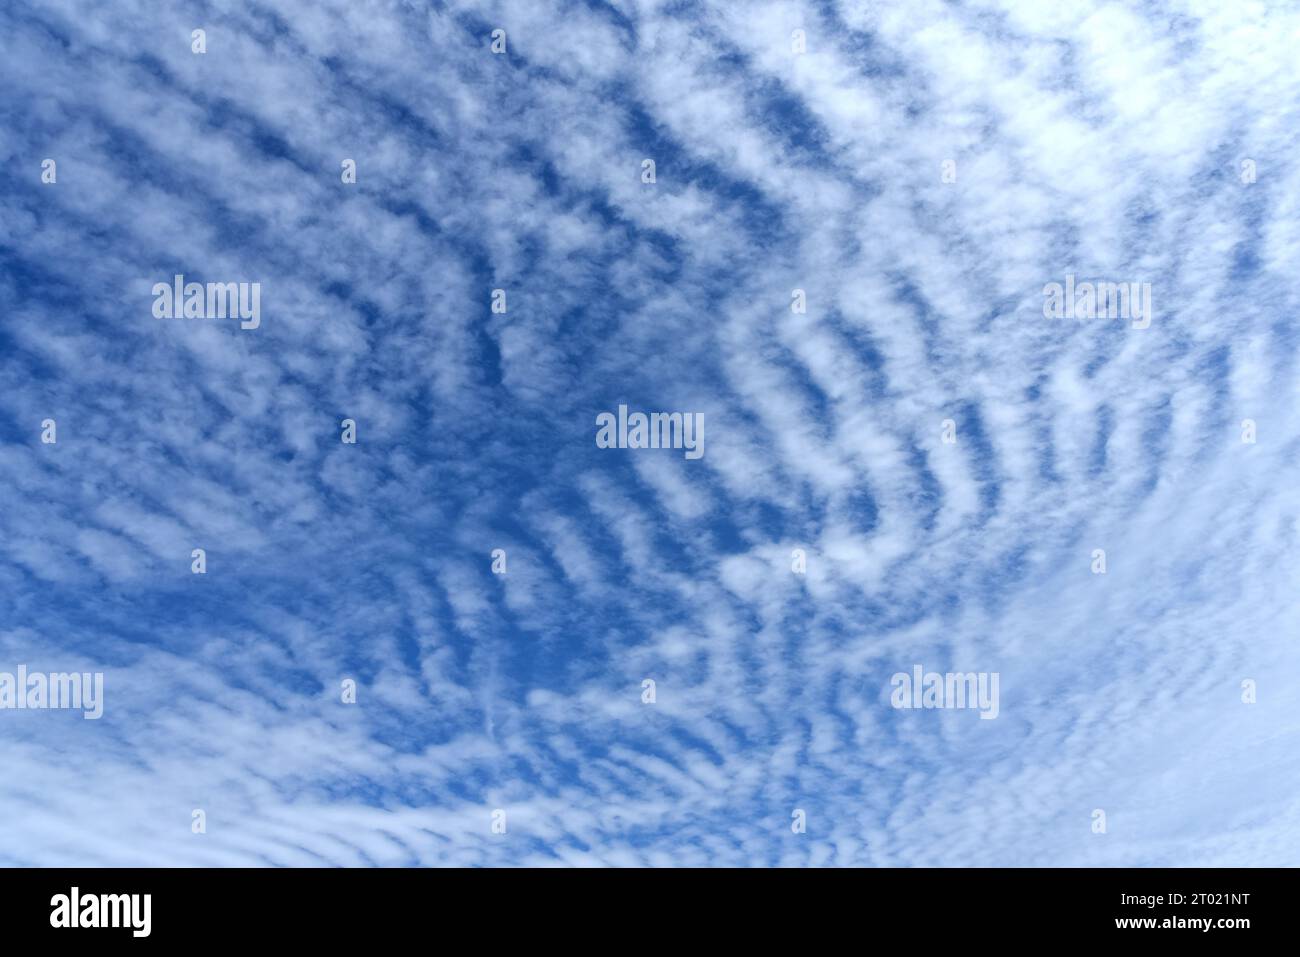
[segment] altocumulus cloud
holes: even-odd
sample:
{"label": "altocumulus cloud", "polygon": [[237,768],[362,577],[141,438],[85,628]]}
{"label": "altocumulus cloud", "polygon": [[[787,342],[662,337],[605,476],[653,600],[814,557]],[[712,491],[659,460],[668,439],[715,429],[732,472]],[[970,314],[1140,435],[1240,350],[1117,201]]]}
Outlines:
{"label": "altocumulus cloud", "polygon": [[[1293,864],[1300,860],[1300,656],[1297,652],[1297,262],[1300,258],[1298,11],[1281,4],[912,3],[400,2],[165,5],[52,0],[0,9],[0,670],[104,673],[102,718],[49,709],[0,710],[0,864],[179,864]],[[596,415],[620,407],[703,416],[706,453],[596,445]],[[1150,324],[1044,317],[1044,286],[1064,281],[1150,283]],[[1000,675],[995,721],[966,710],[891,707],[891,675],[925,671]],[[260,321],[155,317],[151,289],[180,275],[197,283],[260,283]]]}

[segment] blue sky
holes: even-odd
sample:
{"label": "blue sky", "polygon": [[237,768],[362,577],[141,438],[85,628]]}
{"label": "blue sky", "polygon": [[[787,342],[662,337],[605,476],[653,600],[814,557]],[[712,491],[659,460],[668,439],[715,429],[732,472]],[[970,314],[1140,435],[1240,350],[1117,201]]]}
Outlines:
{"label": "blue sky", "polygon": [[[0,669],[104,672],[104,714],[0,710],[0,865],[1235,865],[1300,863],[1297,346],[1300,245],[1300,11],[1292,4],[1013,2],[149,3],[57,0],[0,8]],[[179,273],[196,282],[260,282],[261,324],[153,317],[151,287]],[[913,669],[1000,674],[1000,714],[891,707],[890,676]],[[706,453],[596,447],[596,416],[619,408],[703,414]],[[1066,280],[1151,283],[1151,324],[1044,318],[1044,286]],[[207,574],[191,574],[191,549],[206,549]]]}

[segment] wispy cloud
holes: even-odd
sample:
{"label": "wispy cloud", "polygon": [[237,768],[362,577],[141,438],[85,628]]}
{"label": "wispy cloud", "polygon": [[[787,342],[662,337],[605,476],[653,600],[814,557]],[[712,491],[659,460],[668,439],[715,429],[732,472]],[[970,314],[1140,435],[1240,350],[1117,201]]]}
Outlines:
{"label": "wispy cloud", "polygon": [[[1298,12],[1281,5],[1034,3],[208,3],[196,8],[56,0],[0,10],[0,584],[0,670],[104,671],[105,715],[0,710],[0,864],[1034,865],[1293,864],[1300,860],[1297,645],[1296,361]],[[673,450],[596,447],[596,415],[619,407],[702,413],[708,439],[698,461]],[[998,672],[1000,714],[890,707],[890,676],[918,664],[936,672]],[[196,282],[260,282],[262,323],[153,317],[151,287],[179,274]],[[1078,281],[1152,283],[1152,323],[1043,318],[1044,285]]]}

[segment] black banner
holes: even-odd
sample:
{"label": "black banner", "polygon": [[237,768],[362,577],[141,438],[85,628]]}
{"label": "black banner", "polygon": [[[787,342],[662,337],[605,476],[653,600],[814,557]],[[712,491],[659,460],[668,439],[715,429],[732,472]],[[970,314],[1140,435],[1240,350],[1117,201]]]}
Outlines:
{"label": "black banner", "polygon": [[659,939],[684,944],[702,933],[764,943],[769,935],[842,933],[858,939],[951,943],[1134,938],[1146,945],[1202,940],[1229,947],[1261,931],[1283,932],[1294,885],[1294,871],[1275,869],[1027,869],[789,870],[284,870],[40,869],[0,871],[0,913],[9,941],[73,942],[79,946],[109,944],[359,944],[429,933],[431,926],[479,938],[542,942],[553,938],[618,946]]}

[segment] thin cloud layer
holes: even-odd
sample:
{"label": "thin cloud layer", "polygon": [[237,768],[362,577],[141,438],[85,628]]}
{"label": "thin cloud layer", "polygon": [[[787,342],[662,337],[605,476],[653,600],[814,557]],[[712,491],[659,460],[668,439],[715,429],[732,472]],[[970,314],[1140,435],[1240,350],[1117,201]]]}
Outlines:
{"label": "thin cloud layer", "polygon": [[[1300,861],[1297,644],[1296,342],[1300,13],[1283,5],[1032,3],[207,3],[196,7],[55,0],[0,9],[0,485],[0,671],[104,672],[104,717],[59,710],[0,710],[0,863],[12,865],[1287,865]],[[891,677],[923,669],[1000,675],[998,715],[891,705]],[[705,451],[597,447],[597,416],[619,409],[703,414]],[[260,283],[260,320],[155,318],[153,287],[178,275],[196,283]],[[1151,322],[1045,317],[1045,285],[1150,282]]]}

